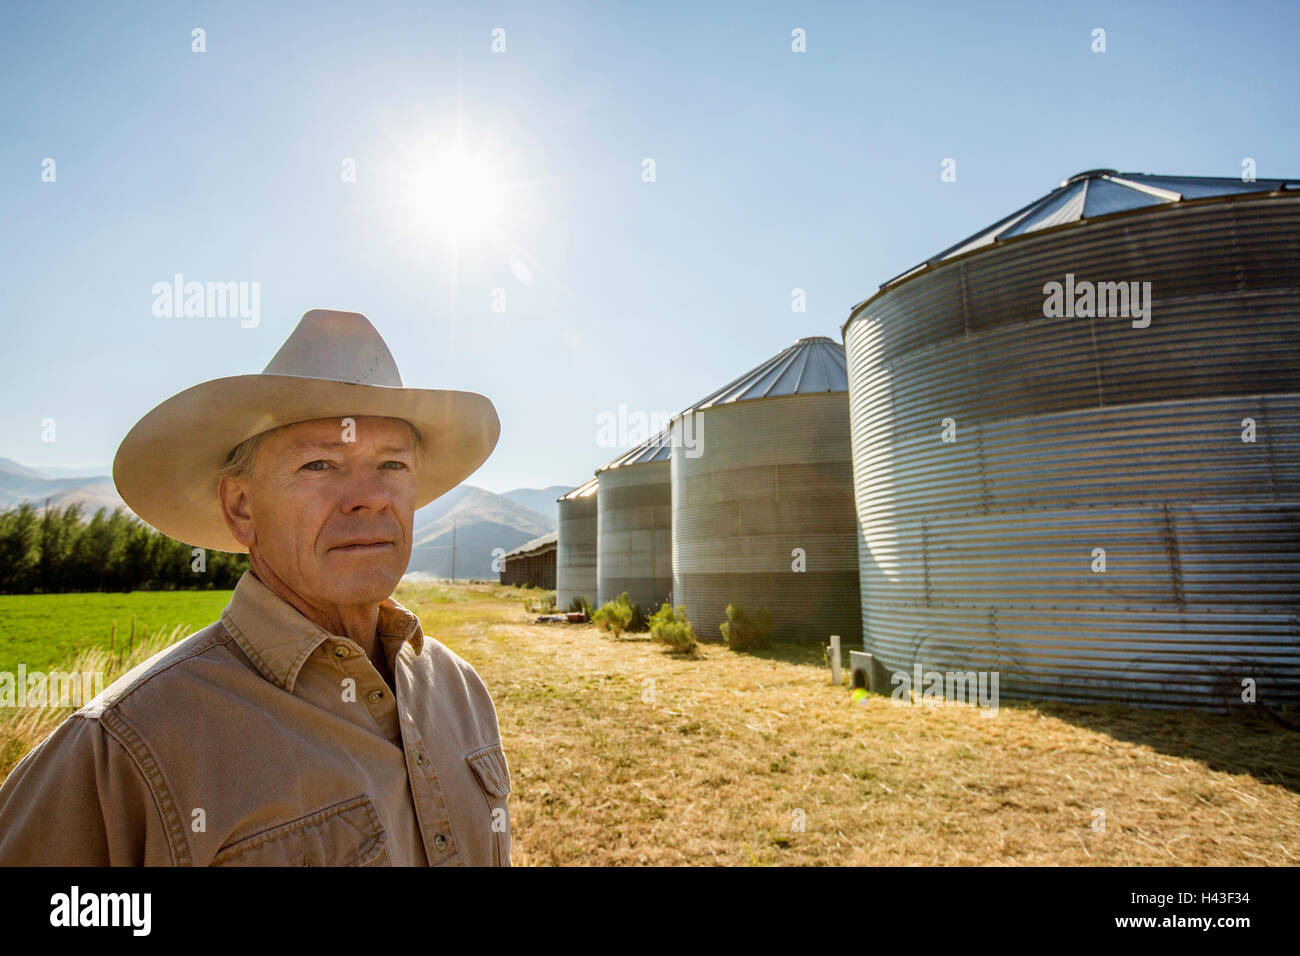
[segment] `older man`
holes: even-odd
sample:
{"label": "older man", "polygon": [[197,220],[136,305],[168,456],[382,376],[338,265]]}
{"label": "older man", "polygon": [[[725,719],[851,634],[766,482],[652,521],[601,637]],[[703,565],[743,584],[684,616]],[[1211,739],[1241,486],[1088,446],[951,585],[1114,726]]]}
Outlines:
{"label": "older man", "polygon": [[361,314],[315,310],[307,313],[263,373],[204,382],[167,400],[141,419],[119,448],[113,475],[123,498],[142,518],[173,537],[199,547],[248,552],[250,564],[219,620],[140,665],[63,723],[18,765],[0,789],[0,865],[510,865],[509,772],[490,695],[471,665],[423,633],[418,619],[389,596],[410,560],[413,512],[476,470],[495,445],[500,426],[490,401],[473,393],[404,388],[387,346]]}

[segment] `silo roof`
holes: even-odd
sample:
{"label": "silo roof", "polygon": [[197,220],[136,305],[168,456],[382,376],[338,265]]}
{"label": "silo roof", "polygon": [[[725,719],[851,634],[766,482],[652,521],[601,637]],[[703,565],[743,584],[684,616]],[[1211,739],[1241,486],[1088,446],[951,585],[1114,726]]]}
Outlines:
{"label": "silo roof", "polygon": [[[1300,180],[1261,179],[1247,182],[1233,177],[1168,176],[1139,173],[1122,173],[1109,169],[1093,169],[1071,176],[1050,192],[1006,217],[882,284],[882,291],[935,265],[1001,241],[1096,217],[1184,201],[1300,188]],[[853,307],[854,312],[869,299],[864,300]]]}
{"label": "silo roof", "polygon": [[654,462],[669,461],[671,456],[671,426],[651,438],[621,455],[597,470],[598,472],[633,464],[644,464]]}
{"label": "silo roof", "polygon": [[592,479],[568,492],[564,495],[557,498],[557,501],[572,500],[587,497],[597,492],[598,488],[598,479],[593,477]]}
{"label": "silo roof", "polygon": [[[771,358],[674,416],[674,421],[691,412],[735,402],[769,397],[849,391],[844,346],[827,336],[808,336],[800,339]],[[671,460],[671,425],[662,432],[598,469],[598,472],[627,465]],[[573,491],[567,497],[577,495]]]}
{"label": "silo roof", "polygon": [[800,339],[794,344],[693,405],[685,411],[694,411],[734,402],[768,397],[846,391],[848,386],[844,345],[824,336],[811,336]]}

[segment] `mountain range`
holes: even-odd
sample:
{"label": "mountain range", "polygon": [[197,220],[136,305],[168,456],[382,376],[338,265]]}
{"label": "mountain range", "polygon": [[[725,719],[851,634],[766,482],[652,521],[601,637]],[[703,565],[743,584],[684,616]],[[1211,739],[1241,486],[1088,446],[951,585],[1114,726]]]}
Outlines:
{"label": "mountain range", "polygon": [[[519,488],[500,494],[463,483],[415,512],[413,519],[412,552],[407,571],[426,572],[441,577],[451,577],[453,563],[452,546],[455,542],[454,568],[457,578],[498,578],[492,567],[494,550],[507,552],[529,540],[557,529],[558,497],[577,485],[554,485],[544,488]],[[0,458],[0,509],[7,509],[27,500],[43,511],[47,503],[57,510],[79,501],[87,518],[103,506],[110,511],[124,505],[111,478],[111,467],[81,469],[29,467],[7,458]]]}

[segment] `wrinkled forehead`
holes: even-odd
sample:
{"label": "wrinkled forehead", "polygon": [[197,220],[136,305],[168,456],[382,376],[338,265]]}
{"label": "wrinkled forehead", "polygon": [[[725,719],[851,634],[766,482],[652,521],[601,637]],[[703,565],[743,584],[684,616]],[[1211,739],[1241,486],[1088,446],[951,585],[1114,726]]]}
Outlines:
{"label": "wrinkled forehead", "polygon": [[368,444],[376,441],[389,450],[408,450],[413,447],[416,437],[414,426],[403,419],[375,416],[358,416],[342,418],[323,418],[300,422],[274,429],[268,437],[280,448],[330,447],[340,444]]}

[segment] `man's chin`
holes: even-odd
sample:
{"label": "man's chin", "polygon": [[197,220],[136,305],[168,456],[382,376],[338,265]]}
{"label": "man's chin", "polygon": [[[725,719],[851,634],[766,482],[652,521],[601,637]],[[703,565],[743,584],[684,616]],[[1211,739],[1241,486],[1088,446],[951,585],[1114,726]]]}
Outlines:
{"label": "man's chin", "polygon": [[378,603],[390,596],[401,578],[402,572],[383,565],[371,565],[366,567],[340,570],[331,575],[326,572],[322,584],[329,599],[337,605]]}

